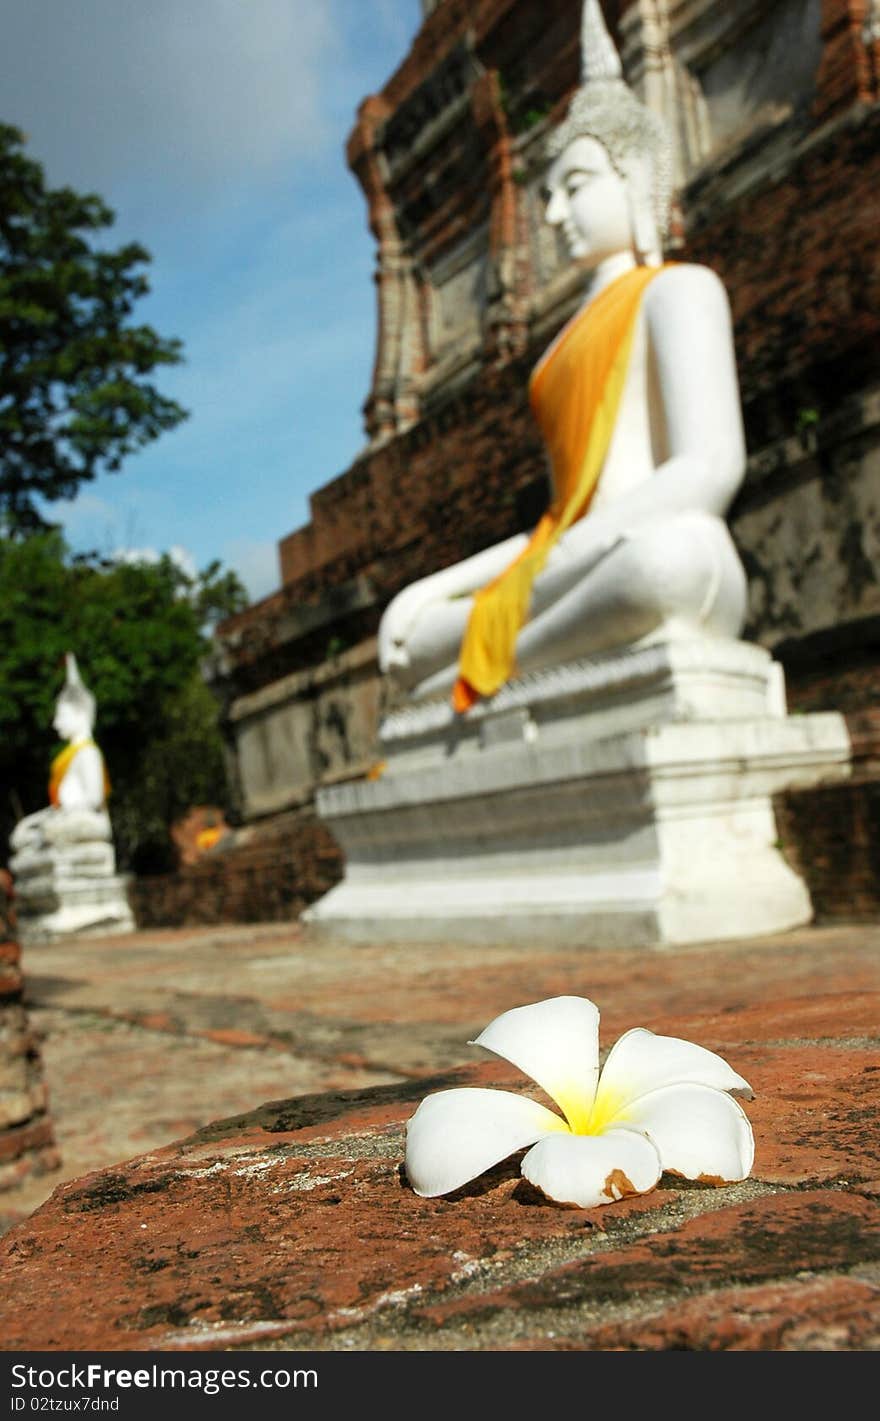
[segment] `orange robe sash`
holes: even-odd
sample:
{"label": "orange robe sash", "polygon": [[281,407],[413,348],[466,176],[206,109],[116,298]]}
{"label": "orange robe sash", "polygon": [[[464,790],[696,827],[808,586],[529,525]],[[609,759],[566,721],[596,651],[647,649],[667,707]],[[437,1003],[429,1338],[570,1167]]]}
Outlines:
{"label": "orange robe sash", "polygon": [[[50,768],[49,791],[49,801],[52,806],[58,807],[60,785],[77,753],[87,745],[95,746],[96,742],[91,739],[69,744],[53,758]],[[105,798],[110,794],[110,781],[102,758]]]}
{"label": "orange robe sash", "polygon": [[458,678],[452,693],[456,712],[466,712],[480,696],[492,697],[515,671],[515,641],[528,616],[533,583],[559,536],[586,513],[595,492],[613,432],[628,367],[637,316],[645,287],[664,268],[638,266],[614,280],[585,308],[574,316],[537,364],[530,379],[529,401],[545,440],[551,466],[553,502],[536,527],[525,549],[501,574],[475,594],[461,649]]}

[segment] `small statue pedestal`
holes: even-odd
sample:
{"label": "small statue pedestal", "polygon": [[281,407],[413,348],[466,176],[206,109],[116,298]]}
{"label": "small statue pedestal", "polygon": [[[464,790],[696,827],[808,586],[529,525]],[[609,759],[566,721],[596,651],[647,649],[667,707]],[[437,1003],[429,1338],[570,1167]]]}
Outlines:
{"label": "small statue pedestal", "polygon": [[445,701],[414,704],[385,718],[379,736],[386,767],[381,777],[319,791],[317,810],[346,853],[346,878],[303,915],[315,933],[358,941],[571,943],[588,948],[669,945],[771,934],[811,921],[808,889],[779,853],[771,795],[849,775],[850,745],[843,717],[835,713],[786,716],[782,667],[757,645],[719,637],[670,636],[518,679],[459,719]]}
{"label": "small statue pedestal", "polygon": [[15,883],[19,936],[23,945],[60,941],[79,933],[92,935],[134,932],[135,922],[128,902],[125,878],[116,874],[111,825],[107,811],[77,810],[47,810],[39,817],[40,842],[35,842],[33,832],[19,848],[12,837],[13,855],[9,864]]}

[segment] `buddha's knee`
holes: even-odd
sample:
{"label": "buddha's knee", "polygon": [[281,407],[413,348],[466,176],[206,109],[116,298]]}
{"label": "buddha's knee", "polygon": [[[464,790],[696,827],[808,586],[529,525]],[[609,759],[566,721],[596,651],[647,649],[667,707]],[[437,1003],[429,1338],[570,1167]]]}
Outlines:
{"label": "buddha's knee", "polygon": [[746,618],[747,588],[744,570],[724,522],[709,513],[684,513],[633,535],[624,546],[623,559],[626,563],[624,599],[633,606],[652,610],[659,619],[679,618],[713,634],[737,636]]}
{"label": "buddha's knee", "polygon": [[10,836],[10,847],[14,851],[32,847],[43,842],[44,837],[43,828],[52,810],[48,807],[22,818],[16,825]]}

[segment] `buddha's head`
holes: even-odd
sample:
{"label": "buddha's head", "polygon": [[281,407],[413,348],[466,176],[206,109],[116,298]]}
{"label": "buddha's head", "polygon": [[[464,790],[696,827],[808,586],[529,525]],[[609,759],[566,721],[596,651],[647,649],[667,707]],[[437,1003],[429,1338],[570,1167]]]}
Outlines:
{"label": "buddha's head", "polygon": [[545,184],[547,221],[562,228],[573,256],[590,267],[617,252],[631,250],[640,262],[660,262],[667,232],[672,191],[672,167],[667,136],[661,122],[623,82],[620,61],[604,23],[598,0],[584,0],[582,27],[582,80],[565,117],[546,145],[550,164]]}
{"label": "buddha's head", "polygon": [[56,701],[53,727],[61,739],[71,742],[90,737],[93,728],[96,708],[95,699],[82,682],[75,657],[69,652],[66,656],[66,681]]}

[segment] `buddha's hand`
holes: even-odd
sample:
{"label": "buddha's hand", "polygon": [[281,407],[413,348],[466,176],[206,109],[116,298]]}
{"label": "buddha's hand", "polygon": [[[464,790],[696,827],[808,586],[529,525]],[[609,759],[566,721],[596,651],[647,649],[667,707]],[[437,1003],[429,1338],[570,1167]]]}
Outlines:
{"label": "buddha's hand", "polygon": [[405,646],[399,642],[392,642],[384,647],[380,646],[378,659],[380,672],[385,675],[394,675],[394,673],[406,670],[410,664],[409,654]]}
{"label": "buddha's hand", "polygon": [[423,580],[405,588],[392,599],[384,613],[379,626],[377,641],[377,652],[380,671],[385,675],[405,670],[410,666],[409,643],[410,635],[423,609],[433,599]]}
{"label": "buddha's hand", "polygon": [[9,842],[12,850],[17,850],[28,846],[41,837],[42,827],[46,822],[53,810],[50,805],[20,819],[11,832]]}

